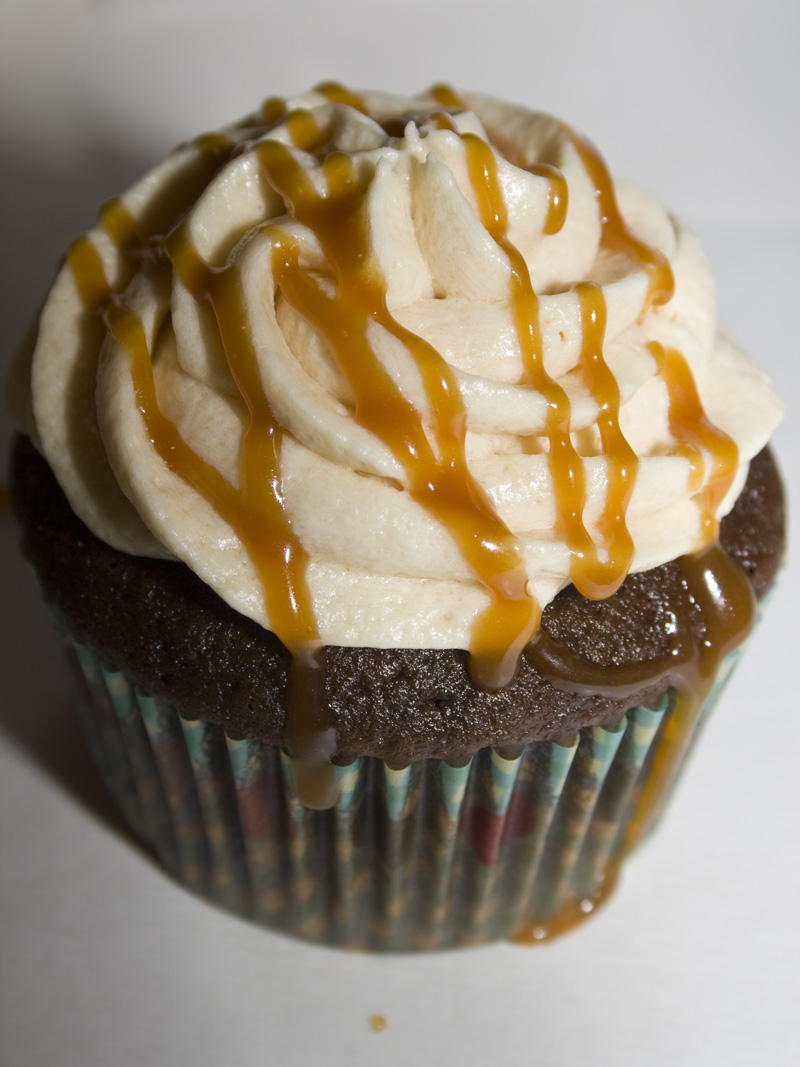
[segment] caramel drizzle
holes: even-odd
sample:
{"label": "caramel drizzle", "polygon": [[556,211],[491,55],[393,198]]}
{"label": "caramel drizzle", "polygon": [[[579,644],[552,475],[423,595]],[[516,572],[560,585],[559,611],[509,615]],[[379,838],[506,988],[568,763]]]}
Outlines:
{"label": "caramel drizzle", "polygon": [[[235,263],[213,269],[198,254],[184,225],[173,231],[168,240],[168,252],[175,271],[196,300],[212,307],[229,369],[249,411],[249,422],[242,441],[240,456],[240,486],[231,512],[209,484],[196,486],[238,534],[258,572],[271,625],[291,654],[286,696],[287,714],[283,740],[294,762],[293,773],[295,789],[307,807],[326,808],[334,804],[338,793],[337,779],[329,761],[336,748],[335,728],[325,701],[323,669],[315,654],[320,642],[306,574],[310,557],[296,536],[284,508],[281,481],[281,451],[284,429],[272,410],[262,386],[247,317],[240,276]],[[289,126],[296,139],[308,141],[319,134],[305,111],[292,114]],[[192,482],[192,472],[180,471]]]}
{"label": "caramel drizzle", "polygon": [[[101,207],[98,217],[99,226],[113,243],[122,258],[120,280],[112,287],[106,277],[101,257],[88,235],[79,236],[68,248],[66,258],[75,280],[82,306],[87,313],[102,318],[105,302],[126,287],[138,264],[144,261],[158,262],[166,259],[164,234],[156,231],[145,233],[120,198],[114,198]],[[155,214],[165,216],[165,230],[171,227],[190,208],[221,166],[230,158],[235,145],[225,134],[213,132],[199,136],[193,143],[202,155],[197,175],[190,177],[182,175],[176,183],[169,185],[162,196],[166,203],[159,205]]]}
{"label": "caramel drizzle", "polygon": [[[240,457],[240,487],[237,491],[219,472],[189,447],[174,425],[158,408],[151,358],[141,321],[119,296],[124,284],[113,290],[107,282],[99,254],[87,236],[76,241],[67,254],[85,310],[104,318],[109,330],[128,353],[137,404],[154,447],[169,468],[190,483],[235,530],[245,546],[260,577],[270,615],[289,648],[317,641],[316,623],[303,577],[309,559],[291,530],[281,502],[279,463],[282,428],[270,408],[260,384],[255,354],[248,330],[238,274],[234,267],[212,268],[198,255],[183,224],[175,228],[168,237],[144,237],[121,200],[112,201],[101,213],[100,224],[130,262],[149,245],[168,257],[182,281],[198,301],[212,305],[228,363],[250,415]],[[263,531],[271,531],[268,544]]]}
{"label": "caramel drizzle", "polygon": [[369,110],[362,96],[336,81],[325,81],[316,85],[315,90],[324,96],[332,103],[342,104],[371,117]]}
{"label": "caramel drizzle", "polygon": [[554,235],[562,229],[566,219],[568,207],[568,188],[566,179],[561,171],[554,166],[544,163],[524,165],[524,169],[533,174],[546,179],[548,183],[548,206],[543,231],[545,235]]}
{"label": "caramel drizzle", "polygon": [[273,96],[264,100],[258,112],[258,117],[262,124],[267,127],[272,127],[284,120],[287,114],[287,106],[286,101],[282,98]]}
{"label": "caramel drizzle", "polygon": [[648,291],[642,311],[647,311],[651,306],[665,304],[673,297],[675,284],[673,273],[668,258],[659,250],[645,243],[635,235],[624,220],[618,207],[612,178],[600,153],[588,140],[564,124],[563,130],[576,150],[582,163],[594,185],[602,227],[601,246],[613,252],[621,253],[646,272],[648,279]]}
{"label": "caramel drizzle", "polygon": [[[550,163],[529,163],[514,144],[494,130],[488,133],[489,141],[505,159],[517,167],[546,180],[548,184],[548,206],[542,233],[546,235],[554,235],[561,230],[566,220],[568,205],[568,188],[566,179],[561,171]],[[456,111],[470,111],[468,102],[448,85],[439,82],[429,90],[429,94],[444,108]],[[440,125],[457,132],[456,127],[447,113],[444,121],[440,118]]]}
{"label": "caramel drizzle", "polygon": [[[354,419],[389,447],[404,470],[412,497],[448,528],[464,558],[491,597],[489,605],[475,623],[471,644],[471,672],[486,688],[496,688],[510,681],[520,652],[538,626],[541,610],[527,591],[527,577],[516,538],[501,521],[487,495],[468,470],[465,457],[466,413],[453,371],[432,346],[396,322],[386,306],[386,284],[371,254],[364,200],[370,179],[357,176],[352,160],[343,153],[332,153],[324,160],[327,194],[320,195],[289,149],[274,140],[257,145],[262,168],[273,188],[287,201],[295,218],[314,232],[338,281],[337,296],[329,297],[314,278],[300,269],[297,242],[276,228],[272,228],[274,277],[285,298],[328,338],[355,397]],[[431,426],[426,428],[422,415],[394,383],[368,341],[369,324],[381,327],[401,342],[419,370],[430,404]]]}
{"label": "caramel drizzle", "polygon": [[240,454],[240,485],[238,491],[221,478],[210,477],[207,467],[188,446],[176,456],[159,432],[153,442],[168,464],[198,489],[236,530],[259,574],[264,590],[268,613],[276,631],[291,651],[319,639],[304,576],[309,559],[292,530],[281,501],[280,458],[283,428],[272,411],[261,385],[256,356],[247,322],[239,273],[233,265],[213,269],[199,256],[183,226],[170,235],[167,250],[176,273],[198,302],[206,303],[213,309],[229,368],[250,415]]}
{"label": "caramel drizzle", "polygon": [[670,673],[677,690],[674,706],[666,722],[662,738],[627,830],[623,846],[623,855],[631,851],[651,826],[660,813],[691,743],[704,703],[711,691],[724,658],[742,644],[752,629],[756,615],[756,601],[752,586],[744,571],[735,560],[717,545],[712,545],[698,553],[680,558],[684,584],[703,621],[706,633],[702,639],[686,637],[676,656],[684,660],[679,668]]}
{"label": "caramel drizzle", "polygon": [[547,405],[548,461],[560,524],[571,555],[570,578],[583,595],[598,600],[613,594],[625,578],[633,557],[633,543],[624,520],[639,463],[619,427],[619,389],[603,357],[606,310],[601,288],[593,283],[580,283],[576,288],[581,305],[582,337],[581,363],[585,379],[599,407],[598,422],[601,440],[609,466],[608,490],[600,532],[604,543],[596,545],[582,521],[586,502],[585,469],[570,436],[571,405],[564,389],[545,370],[539,316],[539,303],[523,256],[507,237],[508,217],[497,174],[496,160],[490,145],[472,134],[463,134],[468,170],[478,204],[478,211],[482,224],[508,257],[510,269],[510,293],[512,312],[525,370],[521,383],[544,395]]}
{"label": "caramel drizzle", "polygon": [[75,242],[67,255],[86,311],[104,319],[109,331],[128,354],[136,401],[152,444],[169,468],[193,486],[237,533],[257,571],[272,624],[292,655],[287,690],[286,746],[295,760],[295,787],[308,807],[328,807],[335,802],[338,789],[334,772],[328,761],[336,746],[334,729],[321,696],[321,671],[313,653],[320,641],[305,575],[309,557],[292,530],[283,506],[280,479],[280,454],[283,428],[275,417],[263,391],[247,323],[238,271],[232,266],[212,268],[196,252],[185,225],[178,224],[168,237],[143,237],[123,202],[114,200],[101,214],[101,225],[131,262],[149,245],[170,259],[179,277],[196,299],[212,307],[229,367],[250,414],[240,453],[240,485],[238,490],[189,446],[175,426],[160,410],[156,394],[151,357],[141,321],[108,284],[99,254],[87,236]]}
{"label": "caramel drizzle", "polygon": [[[628,573],[635,549],[625,519],[638,469],[638,459],[619,428],[619,388],[602,355],[607,311],[601,288],[593,283],[579,283],[576,287],[580,303],[582,326],[581,365],[585,381],[598,405],[598,427],[608,466],[608,485],[605,505],[599,527],[600,544],[595,542],[585,527],[586,485],[584,465],[570,437],[571,406],[565,390],[547,373],[544,363],[538,301],[524,257],[508,238],[508,215],[497,173],[497,162],[490,145],[473,134],[463,134],[468,170],[482,224],[508,258],[510,269],[510,303],[525,370],[521,383],[543,394],[547,403],[548,464],[556,500],[558,520],[571,555],[570,578],[582,594],[593,599],[604,599],[617,590]],[[631,258],[653,272],[658,264],[658,291],[650,281],[648,299],[667,299],[663,271],[672,272],[663,255],[643,244],[626,227],[616,206],[611,179],[600,157],[582,142],[576,145],[596,187],[602,218],[602,239],[606,243],[627,251]],[[558,232],[566,217],[566,195],[552,191],[544,233]],[[448,87],[439,85],[430,90],[437,102],[449,107],[466,107],[466,103]],[[438,123],[455,130],[452,120],[445,116]],[[553,204],[563,205],[554,219]]]}
{"label": "caramel drizzle", "polygon": [[[755,620],[755,598],[752,586],[741,567],[715,543],[718,533],[717,509],[729,490],[738,468],[739,451],[734,441],[709,420],[703,408],[690,367],[682,353],[654,342],[649,346],[668,390],[670,431],[677,442],[671,454],[686,456],[691,465],[690,488],[701,490],[695,496],[701,521],[700,544],[709,546],[694,555],[681,558],[683,582],[706,627],[703,640],[685,634],[672,656],[681,661],[677,669],[666,669],[677,689],[674,705],[623,844],[625,854],[637,844],[656,819],[668,795],[692,739],[702,707],[711,690],[723,659],[744,641]],[[705,485],[705,454],[711,455],[712,471]]]}
{"label": "caramel drizzle", "polygon": [[546,922],[524,920],[512,940],[527,944],[562,934],[589,914],[615,883],[620,863],[643,838],[661,813],[693,740],[702,711],[717,678],[722,661],[746,639],[755,621],[756,603],[752,585],[740,565],[715,543],[696,553],[677,560],[688,597],[696,610],[695,625],[700,624],[700,634],[696,633],[691,619],[685,617],[671,648],[661,659],[622,667],[589,665],[579,653],[572,653],[554,642],[543,628],[525,654],[532,666],[555,686],[588,695],[600,693],[624,697],[646,686],[675,686],[673,704],[663,721],[661,736],[652,743],[650,760],[646,762],[629,806],[624,834],[613,851],[598,895],[587,900],[574,900]]}
{"label": "caramel drizzle", "polygon": [[[311,113],[306,109],[297,108],[293,112],[289,112],[287,101],[280,97],[268,97],[262,104],[257,114],[259,120],[265,127],[273,127],[296,115],[303,115],[304,131],[296,130],[297,135],[292,138],[294,144],[299,147],[303,143],[311,145],[317,140],[319,131]],[[325,97],[329,102],[344,105],[371,117],[369,110],[361,96],[338,82],[331,80],[322,82],[314,87],[314,91]]]}
{"label": "caramel drizzle", "polygon": [[[660,663],[645,662],[625,669],[590,666],[555,643],[541,630],[527,653],[538,671],[559,687],[578,692],[593,691],[625,698],[647,684],[669,681],[678,686],[684,702],[699,709],[708,679],[712,680],[723,657],[745,638],[752,624],[754,597],[750,583],[740,566],[715,543],[718,531],[717,508],[728,492],[738,469],[738,448],[729,436],[710,422],[702,406],[690,367],[681,353],[654,342],[649,346],[667,388],[669,401],[668,418],[671,432],[676,441],[670,454],[684,456],[691,463],[690,488],[694,488],[701,521],[700,552],[680,559],[684,586],[691,589],[694,604],[698,605],[710,636],[698,644],[692,631],[676,635],[671,653]],[[704,485],[706,452],[711,456],[712,473]],[[687,709],[682,717],[692,717]]]}
{"label": "caramel drizzle", "polygon": [[[697,498],[705,550],[680,560],[684,584],[703,621],[705,636],[701,641],[688,631],[680,635],[665,661],[624,670],[614,667],[601,671],[559,647],[540,631],[527,654],[539,673],[557,685],[580,692],[632,693],[645,684],[669,679],[678,691],[664,733],[631,819],[622,848],[623,854],[635,846],[660,812],[695,732],[696,723],[724,658],[746,638],[755,618],[755,598],[749,581],[737,563],[713,542],[719,530],[715,512],[730,487],[738,465],[738,450],[730,438],[711,423],[702,408],[690,369],[682,354],[653,345],[652,350],[668,389],[670,430],[678,443],[673,452],[690,458],[694,490],[702,487],[705,473],[703,455],[710,452],[713,472]],[[609,462],[608,485],[602,527],[608,559],[602,565],[582,523],[585,495],[582,465],[569,439],[569,399],[543,368],[537,302],[524,261],[507,237],[507,220],[492,153],[480,139],[464,134],[469,170],[482,224],[507,254],[511,268],[511,298],[516,328],[525,361],[527,382],[547,397],[549,460],[561,523],[572,554],[571,580],[584,595],[601,598],[613,592],[625,577],[633,557],[633,543],[624,521],[639,462],[619,428],[619,390],[602,356],[606,311],[602,290],[591,282],[576,285],[581,307],[583,341],[581,359],[584,378],[599,407],[597,422],[604,454]],[[594,185],[601,219],[601,247],[624,254],[648,274],[648,289],[643,309],[668,302],[674,292],[674,278],[667,257],[635,236],[624,221],[616,203],[612,180],[602,159],[590,143],[567,128],[568,135]],[[527,943],[559,934],[587,915],[585,901],[576,902],[547,923],[525,923],[514,938]],[[440,85],[431,92],[444,106],[463,107],[463,100]],[[615,882],[617,859],[607,873],[604,891]]]}
{"label": "caramel drizzle", "polygon": [[429,95],[439,104],[445,108],[451,108],[462,111],[470,110],[464,98],[456,92],[454,88],[446,83],[436,83],[429,90]]}
{"label": "caramel drizzle", "polygon": [[[717,510],[728,492],[738,469],[739,451],[734,441],[708,419],[699,397],[694,377],[684,356],[678,351],[654,342],[648,346],[654,357],[669,394],[669,422],[671,433],[678,443],[671,453],[686,457],[690,463],[690,488],[695,494],[701,521],[701,543],[707,543],[717,537],[719,523],[716,517]],[[710,455],[712,467],[708,481],[704,484],[706,454]]]}
{"label": "caramel drizzle", "polygon": [[[612,178],[601,155],[590,141],[565,124],[561,124],[561,128],[576,150],[594,186],[602,227],[601,246],[624,255],[646,271],[649,279],[648,293],[644,311],[654,304],[667,304],[674,292],[674,277],[667,257],[657,249],[645,243],[635,235],[624,220],[618,207]],[[443,107],[469,111],[469,104],[448,85],[439,82],[429,90],[431,96]],[[509,160],[519,166],[526,166],[517,150],[500,138],[495,141]],[[545,174],[558,174],[563,184],[559,186],[558,200],[563,200],[563,214],[561,226],[566,216],[567,188],[563,176],[556,168],[546,165]],[[545,233],[557,232],[561,225],[553,229],[545,228]],[[540,173],[539,169],[529,168],[532,173]]]}

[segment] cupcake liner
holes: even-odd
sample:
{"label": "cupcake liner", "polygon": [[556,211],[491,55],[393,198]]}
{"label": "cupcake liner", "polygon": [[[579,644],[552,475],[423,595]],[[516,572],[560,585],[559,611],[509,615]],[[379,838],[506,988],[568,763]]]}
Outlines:
{"label": "cupcake liner", "polygon": [[[89,747],[112,796],[137,835],[150,845],[169,872],[190,888],[222,906],[272,928],[320,943],[374,951],[409,951],[447,948],[499,939],[544,940],[592,912],[612,886],[633,823],[642,821],[641,796],[674,704],[666,693],[654,708],[634,707],[612,728],[591,727],[562,742],[533,742],[512,760],[485,748],[463,767],[431,759],[395,769],[372,757],[336,769],[341,789],[336,807],[326,812],[306,809],[295,795],[290,762],[276,745],[228,738],[218,725],[184,719],[170,704],[150,697],[90,649],[67,638],[65,643],[79,681],[81,716]],[[722,663],[717,684],[694,722],[701,725],[741,650]],[[636,835],[650,829],[675,779],[672,783]]]}

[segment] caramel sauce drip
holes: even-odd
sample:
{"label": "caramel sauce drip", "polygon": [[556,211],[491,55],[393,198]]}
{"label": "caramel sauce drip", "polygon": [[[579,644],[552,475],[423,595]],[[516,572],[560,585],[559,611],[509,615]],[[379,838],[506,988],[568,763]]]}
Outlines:
{"label": "caramel sauce drip", "polygon": [[623,254],[646,272],[649,280],[647,295],[643,311],[654,305],[666,304],[674,293],[674,276],[668,259],[662,252],[638,238],[623,219],[618,207],[612,178],[601,155],[589,141],[567,126],[563,126],[564,131],[576,150],[594,185],[602,227],[601,245],[610,251]]}
{"label": "caramel sauce drip", "polygon": [[[674,277],[667,257],[657,249],[638,238],[627,225],[620,212],[616,201],[613,180],[601,155],[591,142],[565,124],[561,124],[561,128],[574,147],[594,186],[602,227],[601,245],[610,251],[621,253],[647,272],[649,282],[645,310],[652,305],[668,303],[674,292]],[[555,167],[545,164],[527,166],[518,149],[494,131],[490,139],[509,162],[555,181],[555,187],[551,194],[551,204],[544,232],[548,234],[558,232],[566,218],[567,202],[567,186],[563,176]],[[429,90],[430,95],[446,109],[470,110],[466,100],[446,84],[438,83]]]}
{"label": "caramel sauce drip", "polygon": [[[682,455],[690,461],[690,489],[699,493],[696,498],[701,519],[701,543],[706,543],[715,538],[718,532],[717,510],[730,489],[738,469],[739,453],[735,442],[708,419],[699,397],[693,375],[686,359],[680,352],[654,342],[648,346],[656,361],[660,373],[667,387],[669,398],[669,423],[671,432],[678,443],[672,454]],[[711,473],[704,486],[706,454],[711,457]]]}
{"label": "caramel sauce drip", "polygon": [[661,813],[693,740],[702,709],[715,684],[722,661],[745,641],[754,624],[756,613],[755,594],[746,573],[731,556],[714,543],[698,553],[679,558],[682,583],[697,614],[694,621],[684,618],[670,651],[659,660],[626,666],[590,667],[579,654],[569,652],[541,631],[525,654],[535,668],[555,686],[586,694],[603,693],[624,696],[648,685],[668,684],[676,689],[672,705],[663,722],[661,734],[653,744],[652,755],[643,768],[641,788],[635,790],[625,835],[618,852],[612,859],[595,894],[569,902],[552,917],[544,921],[525,920],[511,939],[517,944],[533,944],[563,934],[596,910],[597,905],[607,898],[616,882],[620,863],[643,838]]}
{"label": "caramel sauce drip", "polygon": [[561,909],[551,918],[540,920],[526,919],[519,925],[509,940],[513,943],[524,946],[531,946],[552,940],[568,932],[599,909],[610,897],[616,885],[618,873],[617,868],[609,868],[603,880],[594,893],[571,902]]}
{"label": "caramel sauce drip", "polygon": [[[179,227],[170,237],[167,248],[176,273],[197,300],[209,304],[213,310],[229,368],[249,411],[249,422],[242,441],[240,457],[240,484],[232,514],[208,484],[196,486],[237,532],[259,574],[272,629],[277,633],[291,654],[286,696],[287,714],[283,740],[293,761],[294,786],[303,803],[313,809],[333,806],[339,791],[336,776],[329,762],[336,749],[335,729],[325,700],[323,670],[315,653],[320,641],[305,572],[310,558],[293,531],[284,507],[281,486],[281,448],[284,431],[263,390],[250,331],[239,274],[235,264],[212,269],[199,256],[185,227]],[[300,135],[308,132],[306,120],[300,115],[295,124]],[[192,481],[192,470],[183,470],[184,477]]]}
{"label": "caramel sauce drip", "polygon": [[535,175],[546,179],[548,183],[548,208],[543,231],[544,235],[554,235],[562,229],[566,219],[568,207],[568,188],[566,179],[559,169],[549,164],[524,164],[524,169]]}
{"label": "caramel sauce drip", "polygon": [[[232,265],[212,269],[198,254],[185,227],[181,226],[170,235],[167,246],[170,259],[179,278],[198,302],[209,304],[214,313],[227,363],[239,391],[248,408],[249,419],[240,450],[240,489],[229,488],[223,493],[203,475],[193,452],[187,448],[179,470],[237,531],[260,576],[271,621],[287,647],[295,650],[318,641],[316,622],[304,578],[308,557],[292,530],[281,500],[280,461],[283,427],[274,414],[263,391],[250,332],[238,270]],[[153,443],[168,463],[173,466],[159,436]]]}
{"label": "caramel sauce drip", "polygon": [[327,98],[331,102],[346,105],[366,115],[371,114],[362,97],[337,81],[326,81],[316,85],[315,90]]}
{"label": "caramel sauce drip", "polygon": [[674,782],[678,771],[691,743],[702,707],[713,687],[722,660],[743,643],[753,627],[756,615],[756,600],[750,581],[738,563],[717,545],[713,545],[696,554],[681,558],[684,583],[703,620],[705,633],[701,640],[694,640],[692,653],[672,676],[677,690],[676,699],[625,838],[624,851],[628,852],[639,842],[658,816]]}
{"label": "caramel sauce drip", "polygon": [[[243,441],[240,460],[240,488],[236,489],[186,444],[174,424],[159,411],[153,378],[151,356],[139,318],[107,284],[99,255],[88,237],[76,242],[67,254],[86,310],[104,316],[109,330],[128,353],[136,399],[152,443],[168,467],[189,482],[237,532],[260,575],[270,616],[290,649],[319,641],[314,616],[304,579],[308,557],[291,530],[281,502],[279,464],[283,428],[273,414],[261,386],[237,272],[234,267],[210,268],[196,251],[185,227],[180,225],[166,238],[158,239],[163,254],[168,255],[179,277],[197,300],[212,306],[229,366],[250,415]],[[118,247],[134,260],[145,244],[122,201],[116,201],[101,213],[101,224],[111,238],[125,238]]]}
{"label": "caramel sauce drip", "polygon": [[[136,400],[152,445],[170,469],[192,485],[236,531],[259,575],[272,625],[292,654],[287,691],[286,745],[295,762],[295,787],[308,807],[328,807],[335,803],[338,788],[335,772],[328,762],[336,747],[335,733],[321,695],[320,670],[313,651],[320,642],[305,576],[309,557],[294,534],[283,507],[280,485],[280,453],[283,428],[272,412],[262,389],[244,307],[240,280],[235,266],[212,269],[198,254],[184,225],[178,225],[167,238],[151,238],[148,243],[161,249],[195,299],[212,307],[230,371],[248,408],[249,421],[240,452],[240,484],[238,490],[186,443],[173,423],[159,411],[150,354],[140,319],[107,284],[98,251],[87,237],[75,242],[67,255],[86,311],[104,317],[108,329],[128,354]],[[147,245],[122,201],[115,201],[101,213],[101,226],[132,261]]]}
{"label": "caramel sauce drip", "polygon": [[[370,177],[359,177],[349,155],[333,152],[325,158],[326,194],[320,194],[286,145],[266,140],[257,147],[263,169],[271,185],[288,203],[294,216],[315,234],[338,283],[335,297],[328,295],[317,280],[300,268],[297,241],[272,227],[274,277],[286,300],[327,337],[354,396],[356,421],[387,445],[403,469],[411,496],[447,527],[465,559],[490,596],[490,604],[475,624],[471,645],[471,673],[487,688],[499,688],[511,679],[520,653],[539,624],[540,609],[527,590],[527,578],[518,542],[497,515],[487,495],[468,470],[465,457],[466,415],[453,371],[432,346],[397,323],[386,306],[386,283],[370,251],[370,237],[365,202]],[[368,334],[378,325],[400,341],[420,372],[430,407],[430,425],[392,380],[371,345]]]}
{"label": "caramel sauce drip", "polygon": [[696,488],[704,481],[705,454],[711,455],[711,475],[697,497],[701,523],[701,544],[708,545],[696,554],[682,557],[683,582],[705,625],[705,635],[702,640],[683,638],[683,648],[676,647],[672,654],[682,661],[677,671],[670,672],[677,690],[676,699],[625,842],[625,851],[632,849],[655,820],[669,792],[691,740],[702,706],[713,686],[722,660],[745,640],[755,620],[755,597],[751,584],[741,567],[714,542],[718,534],[717,509],[731,486],[738,467],[738,448],[730,437],[710,422],[701,404],[690,367],[682,354],[654,343],[650,346],[668,390],[670,429],[677,442],[672,453],[686,456],[692,465],[692,480]]}
{"label": "caramel sauce drip", "polygon": [[[544,235],[553,235],[561,230],[566,220],[568,205],[568,186],[563,173],[556,167],[547,163],[529,163],[515,145],[496,131],[488,131],[489,143],[495,147],[505,159],[517,167],[548,181],[548,207],[543,231]],[[429,94],[444,108],[449,108],[460,111],[469,111],[468,102],[449,86],[439,82],[429,90]],[[455,124],[447,113],[442,119],[441,113],[438,117],[441,128],[448,128],[457,133]]]}
{"label": "caramel sauce drip", "polygon": [[619,427],[619,390],[602,354],[607,310],[601,288],[593,283],[580,283],[577,287],[581,308],[583,342],[581,356],[582,371],[599,409],[598,423],[602,444],[609,463],[609,483],[601,530],[605,543],[598,549],[582,521],[586,502],[585,470],[570,436],[571,405],[565,390],[545,371],[538,302],[524,257],[507,237],[508,215],[497,174],[496,159],[490,146],[478,137],[467,133],[462,137],[466,150],[469,175],[478,203],[478,214],[485,228],[507,255],[511,272],[510,289],[511,309],[525,369],[522,383],[542,394],[547,402],[548,461],[561,529],[571,554],[571,580],[583,595],[597,600],[613,594],[625,578],[633,556],[633,545],[625,523],[625,512],[632,492],[638,463]]}
{"label": "caramel sauce drip", "polygon": [[428,91],[430,96],[439,104],[444,108],[452,108],[463,111],[468,111],[469,107],[464,98],[451,86],[445,83],[436,83]]}
{"label": "caramel sauce drip", "polygon": [[620,667],[592,665],[554,641],[542,629],[526,652],[527,659],[541,675],[557,687],[581,694],[599,693],[624,698],[648,686],[672,686],[678,691],[626,840],[626,851],[633,847],[657,815],[690,742],[698,716],[716,678],[722,660],[745,640],[755,620],[755,596],[749,580],[737,562],[715,543],[697,553],[680,557],[681,579],[697,617],[684,619],[673,637],[671,649],[660,658]]}
{"label": "caramel sauce drip", "polygon": [[[122,257],[119,280],[112,286],[107,280],[100,255],[89,237],[85,234],[71,243],[66,256],[78,289],[81,304],[87,313],[102,317],[105,303],[111,296],[122,292],[140,263],[164,261],[166,257],[164,232],[154,231],[145,233],[120,198],[114,198],[101,207],[98,218],[99,228],[104,231]],[[234,146],[225,134],[213,132],[199,136],[193,143],[201,154],[200,164],[195,175],[170,184],[160,199],[156,212],[166,231],[190,208],[224,162],[229,159]]]}
{"label": "caramel sauce drip", "polygon": [[619,421],[620,397],[618,385],[603,356],[603,344],[606,322],[606,306],[602,291],[596,283],[580,283],[577,287],[581,307],[582,333],[581,365],[586,383],[598,406],[597,425],[599,430],[602,450],[608,464],[606,500],[601,522],[601,532],[607,557],[603,563],[599,560],[596,546],[587,547],[585,555],[577,554],[581,577],[577,588],[593,586],[593,591],[585,594],[595,599],[604,598],[619,587],[633,560],[634,545],[625,520],[638,469],[638,458],[622,432]]}
{"label": "caramel sauce drip", "polygon": [[266,99],[262,104],[259,110],[258,115],[259,120],[267,127],[272,127],[284,120],[287,114],[287,108],[286,101],[282,98],[273,96]]}
{"label": "caramel sauce drip", "polygon": [[93,312],[100,308],[111,292],[104,271],[102,261],[90,239],[86,236],[82,236],[72,243],[67,252],[67,261],[76,283],[82,305],[87,312]]}

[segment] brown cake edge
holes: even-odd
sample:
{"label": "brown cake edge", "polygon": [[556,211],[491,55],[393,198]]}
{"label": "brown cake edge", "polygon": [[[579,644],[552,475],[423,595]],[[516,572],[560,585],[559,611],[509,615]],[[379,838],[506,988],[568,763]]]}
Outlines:
{"label": "brown cake edge", "polygon": [[[76,639],[91,646],[149,694],[170,702],[185,716],[220,724],[229,736],[255,738],[280,745],[285,721],[284,697],[289,656],[275,635],[233,610],[183,564],[126,555],[98,540],[73,513],[51,470],[27,438],[17,437],[11,459],[12,501],[22,529],[22,551],[37,573],[44,597],[57,618]],[[397,767],[427,757],[462,762],[486,745],[511,751],[533,740],[560,740],[586,726],[614,724],[630,706],[654,703],[670,684],[664,677],[621,697],[567,692],[548,683],[524,654],[513,683],[493,694],[474,686],[468,671],[468,655],[464,650],[380,649],[331,646],[323,650],[326,696],[337,734],[336,762],[347,763],[357,756],[376,756]],[[588,601],[569,586],[544,610],[543,627],[549,637],[590,664],[619,667],[644,660],[656,662],[667,649],[669,620],[676,613],[698,628],[678,564],[671,563],[640,575],[630,575],[616,595],[604,601]],[[759,599],[772,585],[784,552],[785,506],[781,481],[772,455],[766,448],[751,463],[747,483],[720,530],[720,545],[742,565]]]}

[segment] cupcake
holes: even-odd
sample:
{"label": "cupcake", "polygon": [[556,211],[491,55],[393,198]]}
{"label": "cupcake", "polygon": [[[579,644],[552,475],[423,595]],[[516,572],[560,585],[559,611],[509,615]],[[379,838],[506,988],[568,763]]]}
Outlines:
{"label": "cupcake", "polygon": [[269,99],[242,123],[184,144],[100,213],[97,226],[72,244],[40,315],[35,344],[18,358],[11,389],[22,430],[13,455],[12,487],[24,545],[75,670],[88,746],[127,821],[177,879],[216,902],[274,928],[330,945],[397,951],[452,947],[501,938],[543,941],[591,913],[612,887],[621,861],[657,820],[701,725],[741,650],[780,565],[785,527],[781,481],[766,445],[782,407],[767,377],[717,325],[710,272],[696,238],[643,190],[613,179],[597,149],[564,122],[511,104],[442,87],[410,99],[327,84],[292,100]]}

